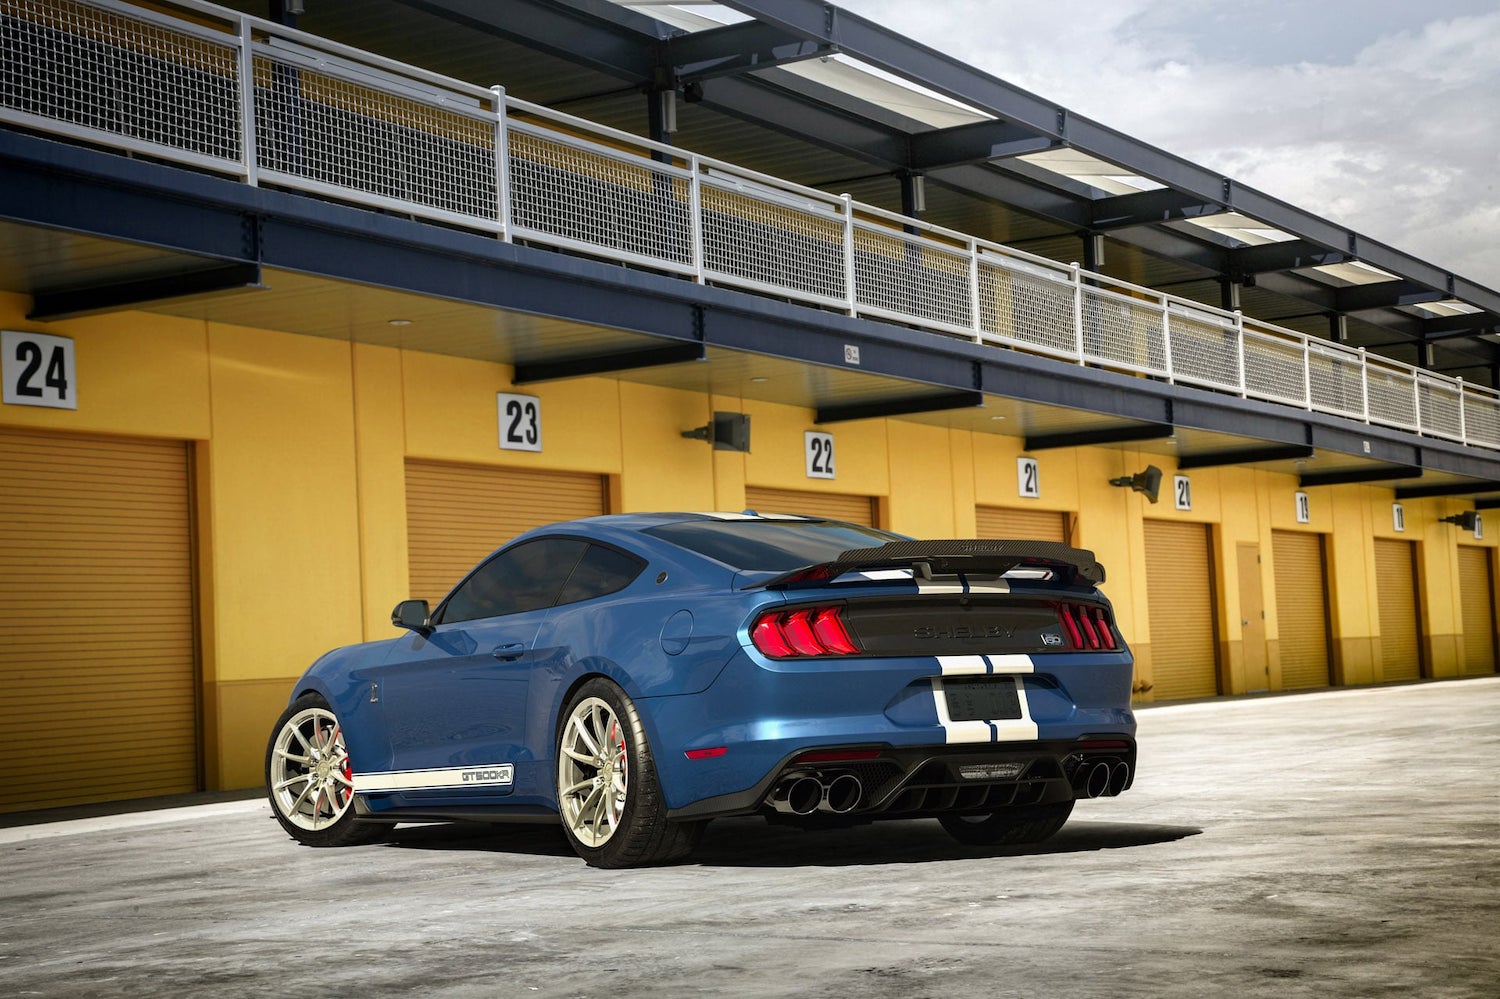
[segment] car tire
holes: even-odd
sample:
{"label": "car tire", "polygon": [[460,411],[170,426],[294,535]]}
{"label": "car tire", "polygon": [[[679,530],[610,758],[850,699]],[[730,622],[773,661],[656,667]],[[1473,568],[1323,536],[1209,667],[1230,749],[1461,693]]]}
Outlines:
{"label": "car tire", "polygon": [[296,699],[278,718],[267,746],[265,768],[267,794],[277,821],[292,838],[303,844],[316,847],[354,846],[373,842],[383,837],[391,828],[388,824],[357,821],[355,816],[352,774],[341,728],[325,698],[311,692]]}
{"label": "car tire", "polygon": [[1060,830],[1069,818],[1074,804],[1073,799],[1056,803],[1008,808],[985,814],[971,814],[953,813],[940,815],[939,820],[943,827],[955,840],[966,845],[979,846],[1030,844],[1044,841]]}
{"label": "car tire", "polygon": [[685,858],[699,843],[705,822],[670,822],[649,743],[637,709],[618,685],[598,676],[584,683],[570,698],[559,720],[556,745],[558,806],[566,836],[575,851],[592,867],[621,868],[665,863]]}

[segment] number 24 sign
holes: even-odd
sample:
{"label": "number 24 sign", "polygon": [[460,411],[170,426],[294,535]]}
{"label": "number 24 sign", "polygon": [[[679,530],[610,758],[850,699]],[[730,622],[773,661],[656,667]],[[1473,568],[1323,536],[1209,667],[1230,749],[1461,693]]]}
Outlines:
{"label": "number 24 sign", "polygon": [[3,373],[3,404],[25,405],[77,410],[74,341],[68,338],[44,334],[6,330],[0,332],[0,369]]}

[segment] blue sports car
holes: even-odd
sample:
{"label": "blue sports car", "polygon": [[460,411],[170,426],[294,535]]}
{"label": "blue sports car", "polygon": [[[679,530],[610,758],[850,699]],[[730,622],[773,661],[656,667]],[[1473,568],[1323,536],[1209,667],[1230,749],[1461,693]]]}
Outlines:
{"label": "blue sports car", "polygon": [[1136,755],[1131,698],[1132,658],[1098,587],[1105,575],[1090,552],[1051,542],[978,540],[920,541],[846,522],[746,512],[742,514],[629,514],[557,524],[522,534],[471,571],[434,610],[424,601],[405,600],[392,613],[401,637],[330,651],[305,672],[268,742],[265,777],[274,814],[293,839],[317,847],[370,842],[398,822],[440,820],[559,821],[577,854],[594,866],[622,868],[686,858],[712,817],[752,815],[811,826],[934,816],[955,839],[974,845],[1037,842],[1061,829],[1078,798],[1119,794],[1133,783]]}

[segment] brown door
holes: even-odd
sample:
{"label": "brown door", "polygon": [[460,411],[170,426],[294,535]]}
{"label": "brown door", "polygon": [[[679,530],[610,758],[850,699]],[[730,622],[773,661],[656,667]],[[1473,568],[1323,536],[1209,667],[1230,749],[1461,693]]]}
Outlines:
{"label": "brown door", "polygon": [[0,605],[6,609],[0,628],[0,758],[6,778],[0,785],[0,812],[188,792],[199,789],[197,671],[189,449],[185,442],[0,431]]}
{"label": "brown door", "polygon": [[1213,591],[1208,528],[1201,524],[1148,520],[1144,524],[1151,659],[1153,666],[1154,697],[1159,700],[1214,696],[1219,693],[1217,650],[1214,624],[1215,600]]}
{"label": "brown door", "polygon": [[1415,548],[1414,543],[1397,539],[1375,539],[1374,546],[1377,575],[1377,593],[1381,639],[1382,679],[1387,680],[1416,680],[1422,675],[1422,668],[1415,563]]}
{"label": "brown door", "polygon": [[1054,511],[1010,508],[1003,507],[977,506],[976,511],[976,529],[978,537],[990,539],[1024,539],[1053,541],[1067,543],[1067,514]]}
{"label": "brown door", "polygon": [[1282,689],[1325,687],[1330,684],[1329,632],[1326,593],[1326,577],[1322,534],[1273,530],[1274,575],[1278,618]]}
{"label": "brown door", "polygon": [[874,500],[871,496],[806,490],[792,490],[753,486],[746,486],[746,507],[761,513],[794,514],[835,519],[868,526],[875,526]]}
{"label": "brown door", "polygon": [[1237,544],[1237,556],[1242,642],[1247,687],[1252,690],[1269,689],[1269,673],[1260,553],[1258,544]]}
{"label": "brown door", "polygon": [[603,476],[594,474],[502,468],[409,460],[406,465],[406,483],[411,597],[435,604],[484,557],[520,533],[549,523],[600,515],[607,511]]}
{"label": "brown door", "polygon": [[1490,550],[1481,546],[1461,545],[1457,548],[1463,633],[1462,656],[1462,674],[1467,675],[1495,673],[1495,653],[1496,633],[1494,611],[1494,592],[1490,561]]}

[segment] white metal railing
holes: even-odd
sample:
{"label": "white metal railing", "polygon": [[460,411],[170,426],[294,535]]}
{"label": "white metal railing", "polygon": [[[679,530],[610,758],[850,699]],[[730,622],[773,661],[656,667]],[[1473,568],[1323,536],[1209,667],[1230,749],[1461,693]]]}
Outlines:
{"label": "white metal railing", "polygon": [[959,233],[507,97],[501,88],[484,89],[197,0],[166,0],[147,9],[116,0],[0,0],[0,121],[222,173],[250,184],[272,185],[651,269],[915,327],[913,335],[945,335],[1310,410],[1500,450],[1500,392]]}

